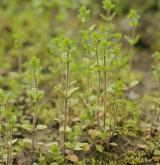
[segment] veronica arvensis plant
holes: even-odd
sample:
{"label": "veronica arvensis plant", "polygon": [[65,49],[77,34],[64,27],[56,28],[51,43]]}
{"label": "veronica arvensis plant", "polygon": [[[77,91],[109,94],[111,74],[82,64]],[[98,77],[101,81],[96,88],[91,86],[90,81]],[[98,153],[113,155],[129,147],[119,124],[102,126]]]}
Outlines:
{"label": "veronica arvensis plant", "polygon": [[[101,36],[99,32],[97,31],[93,31],[91,35],[91,40],[95,54],[96,64],[98,71],[98,81],[97,96],[97,107],[101,106],[100,105],[100,101],[101,87],[101,70],[100,66],[99,51],[99,45],[101,40]],[[99,111],[97,108],[96,113],[96,115],[99,128],[100,128],[100,122]]]}
{"label": "veronica arvensis plant", "polygon": [[23,56],[23,52],[22,48],[23,50],[23,46],[25,39],[25,33],[21,31],[19,31],[15,33],[14,32],[14,36],[13,34],[15,48],[18,49],[18,72],[21,73],[22,71]]}
{"label": "veronica arvensis plant", "polygon": [[3,138],[4,142],[4,149],[6,146],[6,159],[5,161],[7,165],[11,165],[13,164],[13,160],[12,155],[13,155],[12,142],[13,130],[16,123],[16,119],[17,119],[13,112],[13,110],[11,106],[9,104],[9,100],[10,94],[8,92],[4,92],[1,88],[0,91],[0,111],[2,118],[4,121],[5,122],[1,124],[4,126],[4,140]]}
{"label": "veronica arvensis plant", "polygon": [[39,101],[43,98],[44,94],[43,92],[39,90],[39,80],[41,69],[40,64],[40,60],[38,58],[34,57],[32,57],[32,58],[28,63],[28,77],[30,78],[31,82],[31,87],[28,92],[29,96],[33,99],[34,107],[33,117],[32,126],[32,150],[34,153],[35,145],[35,135],[36,131],[37,115],[38,111]]}
{"label": "veronica arvensis plant", "polygon": [[134,53],[134,47],[136,43],[137,43],[139,39],[139,35],[136,34],[136,30],[138,26],[140,17],[137,11],[132,9],[131,9],[127,16],[127,17],[129,21],[129,25],[131,29],[131,33],[130,36],[125,36],[125,37],[127,41],[130,45],[130,52],[129,63],[129,67],[131,67],[132,60]]}
{"label": "veronica arvensis plant", "polygon": [[65,73],[66,71],[65,76],[66,76],[65,81],[65,91],[64,106],[64,143],[66,140],[66,135],[67,129],[66,131],[67,127],[68,117],[69,101],[69,87],[70,89],[69,85],[70,81],[69,79],[70,77],[69,73],[70,75],[70,58],[72,46],[72,41],[71,41],[67,39],[65,39],[63,45],[64,50],[66,55],[66,66]]}

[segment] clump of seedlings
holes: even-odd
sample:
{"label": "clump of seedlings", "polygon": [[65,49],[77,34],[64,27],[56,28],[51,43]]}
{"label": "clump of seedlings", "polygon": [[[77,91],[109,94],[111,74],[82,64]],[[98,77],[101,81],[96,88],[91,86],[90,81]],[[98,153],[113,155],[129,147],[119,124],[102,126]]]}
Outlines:
{"label": "clump of seedlings", "polygon": [[[7,71],[3,70],[6,66],[0,70],[0,104],[0,164],[5,165],[23,164],[34,165],[59,165],[68,164],[87,165],[89,164],[94,165],[107,164],[111,165],[122,164],[142,164],[146,163],[145,158],[150,160],[154,155],[154,163],[160,162],[159,140],[151,136],[146,135],[147,129],[143,128],[147,123],[141,113],[142,108],[141,101],[145,92],[140,89],[144,84],[142,83],[138,86],[139,81],[135,80],[129,81],[138,77],[132,70],[132,61],[139,38],[137,32],[140,16],[136,10],[130,9],[126,20],[120,19],[126,12],[126,7],[123,3],[115,4],[121,1],[103,0],[103,2],[87,0],[86,2],[78,1],[55,0],[50,1],[37,0],[20,2],[18,1],[0,2],[0,10],[2,22],[2,27],[0,24],[0,32],[2,36],[0,40],[0,63],[6,60],[10,66]],[[160,111],[160,52],[155,52],[153,58],[154,63],[153,67],[155,78],[158,82],[158,86],[153,98],[155,112],[151,127],[158,130],[158,126]],[[27,55],[29,55],[26,65],[26,74],[16,74],[24,72],[23,61],[27,60]],[[122,35],[123,28],[128,31],[127,35]],[[79,23],[76,19],[75,11],[78,12]],[[42,88],[48,95],[44,98],[44,92],[40,90]],[[17,61],[17,66],[11,61]],[[125,27],[121,28],[121,22]],[[43,66],[41,69],[40,59]],[[9,91],[12,91],[12,98]],[[96,12],[101,10],[101,14]],[[15,26],[17,30],[14,34]],[[17,29],[25,28],[21,31]],[[44,112],[39,115],[39,111]],[[26,79],[23,80],[24,75]]]}

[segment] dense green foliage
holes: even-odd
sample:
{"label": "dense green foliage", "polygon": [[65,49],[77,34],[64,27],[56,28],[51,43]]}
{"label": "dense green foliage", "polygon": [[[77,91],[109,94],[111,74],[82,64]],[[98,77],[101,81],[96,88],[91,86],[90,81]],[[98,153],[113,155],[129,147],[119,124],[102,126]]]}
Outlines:
{"label": "dense green foliage", "polygon": [[125,0],[105,0],[101,1],[89,0],[0,0],[0,7],[0,118],[0,164],[5,165],[59,165],[63,164],[92,165],[100,165],[104,164],[113,165],[123,165],[154,164],[160,162],[159,132],[160,98],[160,51],[159,53],[160,34],[158,25],[160,1],[145,0],[145,4],[140,0],[133,1]]}

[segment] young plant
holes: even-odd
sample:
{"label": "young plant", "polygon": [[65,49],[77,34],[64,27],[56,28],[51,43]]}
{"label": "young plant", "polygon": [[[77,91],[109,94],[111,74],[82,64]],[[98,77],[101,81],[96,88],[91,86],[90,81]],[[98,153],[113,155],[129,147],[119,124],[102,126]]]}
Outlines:
{"label": "young plant", "polygon": [[79,11],[79,15],[78,15],[80,19],[84,24],[84,25],[86,28],[88,24],[90,19],[90,11],[91,10],[87,9],[88,8],[84,5],[80,7]]}
{"label": "young plant", "polygon": [[[153,70],[154,76],[158,83],[158,89],[157,93],[158,92],[155,98],[154,97],[155,110],[156,112],[155,111],[154,115],[156,114],[157,114],[156,119],[155,118],[155,116],[152,116],[154,117],[152,118],[156,120],[157,121],[152,121],[152,127],[157,125],[158,121],[159,123],[160,110],[160,106],[159,102],[160,98],[160,52],[156,51],[158,52],[156,52],[153,54],[154,64],[152,67],[153,67]],[[151,128],[151,133],[153,133],[153,129],[158,129],[156,128]]]}
{"label": "young plant", "polygon": [[87,75],[87,92],[86,90],[87,94],[87,104],[89,104],[89,100],[91,89],[90,90],[91,86],[91,49],[92,51],[91,45],[91,41],[90,37],[91,29],[87,29],[89,30],[84,31],[82,39],[82,45],[84,49],[87,56],[86,58],[85,58],[87,62],[86,67],[87,73],[86,71]]}
{"label": "young plant", "polygon": [[[99,51],[99,46],[101,39],[100,33],[97,31],[93,31],[91,35],[91,40],[95,55],[96,62],[96,66],[98,71],[98,82],[97,97],[97,107],[100,107],[101,103],[100,105],[100,100],[101,96],[100,98],[101,90],[101,68],[99,56],[99,52],[98,49]],[[99,110],[97,108],[96,116],[99,129],[101,127],[100,124]]]}
{"label": "young plant", "polygon": [[68,131],[68,118],[69,106],[69,102],[70,98],[74,92],[78,89],[78,87],[72,88],[71,89],[70,82],[70,69],[71,53],[73,48],[73,44],[72,41],[66,38],[61,38],[62,42],[59,44],[59,48],[61,52],[62,52],[64,56],[63,61],[64,61],[66,66],[65,67],[65,88],[64,90],[57,86],[56,89],[64,98],[64,118],[63,129],[61,126],[61,130],[64,134],[64,135],[63,139],[65,144],[66,140],[66,136]]}
{"label": "young plant", "polygon": [[2,129],[4,125],[4,142],[5,140],[4,145],[5,143],[4,148],[6,147],[7,152],[6,155],[6,161],[7,165],[12,165],[13,161],[12,154],[13,154],[12,147],[13,142],[12,141],[13,130],[15,126],[16,122],[16,117],[13,112],[13,111],[8,102],[9,98],[9,93],[5,93],[1,88],[0,91],[0,110],[2,118],[3,121],[4,119],[4,123],[2,125]]}
{"label": "young plant", "polygon": [[70,89],[69,85],[70,81],[69,79],[70,69],[70,57],[71,53],[72,43],[70,40],[66,39],[65,41],[64,39],[64,44],[63,46],[65,47],[63,47],[66,54],[66,75],[65,73],[66,78],[65,83],[66,83],[65,90],[64,107],[64,142],[66,141],[66,137],[67,127],[68,118],[69,102],[69,87]]}
{"label": "young plant", "polygon": [[[100,44],[100,51],[103,55],[103,68],[102,66],[103,74],[103,130],[105,131],[107,127],[106,128],[106,123],[108,127],[109,125],[108,135],[109,133],[109,138],[110,140],[111,130],[111,125],[114,125],[107,122],[111,119],[109,118],[111,118],[115,120],[116,123],[116,119],[118,116],[119,106],[115,107],[116,101],[120,99],[115,97],[116,92],[114,93],[111,92],[107,89],[110,88],[110,84],[117,84],[117,86],[120,78],[121,80],[121,69],[125,66],[126,62],[126,60],[123,56],[123,54],[121,48],[121,39],[122,37],[120,33],[114,33],[110,26],[108,27],[102,26],[100,30],[101,32],[102,38]],[[109,24],[111,24],[111,22],[107,22],[107,26]],[[112,97],[113,101],[109,99]],[[117,112],[117,116],[115,112],[115,110]]]}
{"label": "young plant", "polygon": [[20,74],[22,72],[22,68],[23,56],[23,50],[22,50],[25,37],[25,36],[24,32],[20,32],[22,31],[14,33],[14,36],[13,34],[15,48],[19,49],[18,50],[18,70]]}
{"label": "young plant", "polygon": [[30,78],[31,82],[32,83],[31,88],[28,92],[28,95],[33,99],[34,107],[33,117],[32,126],[32,150],[34,153],[35,145],[35,135],[36,131],[37,117],[39,102],[43,97],[44,95],[43,91],[40,91],[39,88],[39,80],[41,68],[40,65],[40,60],[35,57],[31,57],[33,58],[28,62],[28,77]]}
{"label": "young plant", "polygon": [[82,32],[83,33],[82,40],[82,45],[84,49],[85,53],[87,57],[86,56],[87,60],[87,104],[89,104],[90,89],[91,83],[91,47],[90,32],[91,34],[92,27],[89,28],[90,14],[90,10],[84,5],[80,7],[79,11],[79,15],[78,15],[80,19],[83,24],[84,28]]}
{"label": "young plant", "polygon": [[[61,152],[59,146],[57,144],[53,144],[53,146],[51,148],[52,159],[54,159],[54,162],[58,164],[64,163],[63,162],[64,160],[61,154]],[[53,162],[53,164],[54,164],[54,163]]]}
{"label": "young plant", "polygon": [[48,144],[49,146],[47,147],[50,147],[48,151],[47,152],[45,151],[44,153],[40,153],[39,159],[38,160],[38,164],[35,165],[41,164],[46,165],[50,164],[51,165],[56,165],[64,163],[64,160],[62,155],[61,152],[60,148],[56,142],[52,144]]}
{"label": "young plant", "polygon": [[[104,92],[103,101],[103,114],[104,112],[103,121],[103,126],[105,132],[106,122],[106,114],[107,98],[107,67],[106,58],[106,54],[110,54],[110,42],[112,33],[110,27],[108,28],[102,27],[101,29],[102,37],[101,42],[101,46],[103,57],[103,74],[104,84],[103,88]],[[111,0],[104,0],[103,3],[103,7],[107,14],[106,16],[102,15],[102,19],[103,17],[107,24],[108,27],[110,25],[113,18],[115,14],[113,11],[115,7],[115,6],[112,2]],[[109,58],[109,55],[108,56]]]}
{"label": "young plant", "polygon": [[76,124],[72,130],[68,133],[68,142],[65,143],[65,145],[70,151],[71,149],[71,153],[70,153],[66,156],[66,160],[67,159],[73,162],[74,163],[76,163],[78,160],[78,155],[77,155],[73,152],[78,151],[89,152],[90,150],[90,145],[88,143],[84,142],[80,142],[81,137],[83,132],[83,125],[84,123],[82,122],[77,124]]}
{"label": "young plant", "polygon": [[104,92],[103,101],[103,114],[104,112],[103,121],[103,127],[105,132],[106,120],[106,113],[107,99],[107,72],[106,57],[106,49],[108,46],[107,41],[105,40],[103,40],[102,43],[101,42],[103,49],[102,47],[103,51],[103,74],[104,84],[103,88]]}
{"label": "young plant", "polygon": [[160,92],[160,51],[159,53],[158,51],[154,53],[153,56],[154,60],[153,71],[155,77],[158,82],[158,88]]}
{"label": "young plant", "polygon": [[112,11],[115,9],[115,4],[112,4],[114,3],[110,0],[103,0],[103,9],[106,11],[107,15],[108,16],[102,15],[101,16],[102,18],[108,22],[110,22],[113,18],[115,15],[116,14]]}
{"label": "young plant", "polygon": [[128,15],[127,16],[127,17],[129,21],[129,25],[131,29],[131,35],[129,36],[125,36],[125,37],[127,41],[130,45],[130,51],[131,53],[129,59],[129,67],[131,67],[132,60],[134,53],[134,45],[138,42],[139,38],[139,35],[136,35],[136,30],[138,26],[140,17],[137,11],[132,9],[131,9]]}

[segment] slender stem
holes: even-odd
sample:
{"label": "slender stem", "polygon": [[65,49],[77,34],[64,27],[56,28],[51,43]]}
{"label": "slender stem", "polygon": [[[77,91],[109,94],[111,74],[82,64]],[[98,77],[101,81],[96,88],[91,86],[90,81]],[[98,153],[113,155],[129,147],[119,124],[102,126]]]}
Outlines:
{"label": "slender stem", "polygon": [[104,130],[105,132],[106,118],[106,101],[107,93],[106,92],[107,88],[107,84],[105,83],[107,83],[107,79],[106,68],[106,53],[104,49],[104,103],[103,101],[104,105],[104,121],[103,119],[104,125]]}
{"label": "slender stem", "polygon": [[90,90],[90,64],[91,66],[90,61],[91,61],[90,57],[91,59],[90,55],[89,50],[87,50],[88,58],[88,69],[89,73],[88,74],[88,78],[87,91],[87,104],[89,104],[89,100]]}
{"label": "slender stem", "polygon": [[[158,72],[158,79],[159,91],[159,96],[160,94],[160,73],[158,69],[157,68]],[[158,108],[157,121],[158,124],[159,120],[160,112]]]}
{"label": "slender stem", "polygon": [[158,81],[159,91],[158,89],[160,95],[160,73],[158,69],[158,65],[156,66],[157,70],[158,77]]}
{"label": "slender stem", "polygon": [[2,135],[0,133],[0,151],[1,155],[0,153],[0,158],[2,161],[3,164],[3,159],[2,148],[2,144],[3,146],[2,141]]}
{"label": "slender stem", "polygon": [[[9,133],[8,128],[9,130],[8,125],[8,119],[6,119],[6,140],[7,154],[7,164],[9,164]],[[6,109],[6,108],[5,107],[5,109]]]}
{"label": "slender stem", "polygon": [[68,99],[69,85],[69,75],[70,61],[69,62],[70,58],[70,54],[68,50],[67,52],[67,57],[66,72],[66,89],[65,98],[64,113],[64,144],[66,141],[66,133],[67,121],[68,119],[67,120],[68,113],[69,99]]}
{"label": "slender stem", "polygon": [[[34,153],[35,143],[35,136],[36,128],[37,118],[38,104],[39,102],[38,97],[37,97],[35,101],[35,107],[33,117],[33,121],[32,125],[33,123],[32,136],[32,150]],[[36,76],[36,71],[34,68],[33,71],[35,85],[37,96],[38,96],[38,82]]]}
{"label": "slender stem", "polygon": [[[131,44],[130,49],[131,56],[129,60],[129,69],[131,69],[132,65],[132,58],[134,54],[133,50],[134,52],[134,44]],[[135,28],[134,28],[131,33],[132,40],[135,36]]]}
{"label": "slender stem", "polygon": [[[157,121],[157,118],[154,117],[157,116],[157,106],[155,103],[154,107],[154,111],[151,119],[151,130],[150,128],[151,132],[150,130],[151,136],[154,135],[155,131],[154,133],[155,129],[157,129],[156,124],[155,124]],[[155,121],[155,120],[156,120],[156,121]]]}
{"label": "slender stem", "polygon": [[[8,132],[9,130],[9,165],[12,165],[12,128],[9,128]],[[8,119],[8,123],[10,126],[10,121]]]}
{"label": "slender stem", "polygon": [[22,48],[20,48],[18,59],[18,69],[19,73],[22,73]]}
{"label": "slender stem", "polygon": [[[100,83],[101,79],[100,81],[101,74],[100,70],[98,67],[98,85],[97,98],[97,105],[100,106],[100,91],[101,87]],[[99,63],[98,52],[98,46],[96,46],[96,53],[95,51],[96,55],[96,62],[98,66],[99,67]],[[98,109],[96,114],[97,116],[97,120],[99,128],[100,128],[100,121]]]}

